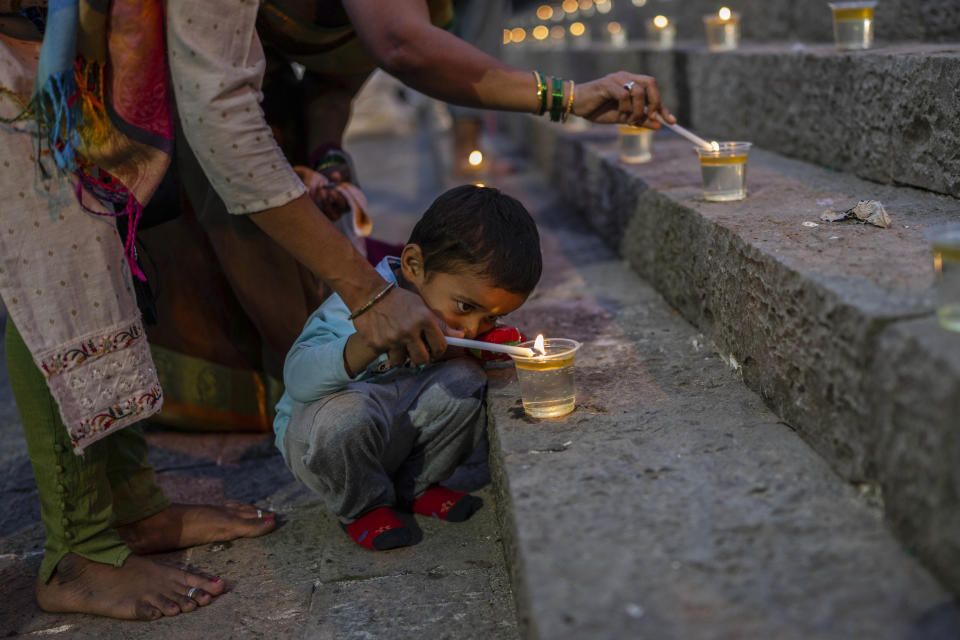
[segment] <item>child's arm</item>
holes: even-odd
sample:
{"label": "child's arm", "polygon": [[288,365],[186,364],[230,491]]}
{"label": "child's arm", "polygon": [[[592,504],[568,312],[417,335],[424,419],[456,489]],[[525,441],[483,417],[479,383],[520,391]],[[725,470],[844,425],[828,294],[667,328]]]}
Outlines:
{"label": "child's arm", "polygon": [[352,378],[365,369],[371,362],[377,358],[380,354],[369,346],[357,332],[348,337],[343,350],[343,361],[346,374]]}

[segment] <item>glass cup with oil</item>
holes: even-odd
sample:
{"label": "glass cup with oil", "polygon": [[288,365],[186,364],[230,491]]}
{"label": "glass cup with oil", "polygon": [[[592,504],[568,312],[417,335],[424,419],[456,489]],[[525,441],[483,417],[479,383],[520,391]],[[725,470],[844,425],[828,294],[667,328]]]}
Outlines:
{"label": "glass cup with oil", "polygon": [[[535,418],[555,418],[565,416],[574,410],[575,401],[574,361],[575,355],[581,344],[575,340],[554,338],[544,340],[545,355],[537,355],[529,357],[512,356],[514,363],[520,388],[522,404],[527,414]],[[529,341],[518,346],[534,349],[535,341]]]}
{"label": "glass cup with oil", "polygon": [[937,317],[941,326],[946,329],[960,332],[960,223],[934,228],[929,235],[932,247],[936,282],[935,286],[937,301]]}
{"label": "glass cup with oil", "polygon": [[618,143],[621,163],[634,164],[646,163],[652,160],[652,152],[654,131],[647,128],[628,125],[618,125]]}
{"label": "glass cup with oil", "polygon": [[833,11],[833,21],[836,46],[838,50],[862,50],[871,48],[873,42],[874,30],[873,26],[875,1],[843,1],[828,3]]}
{"label": "glass cup with oil", "polygon": [[705,199],[709,201],[735,201],[745,199],[747,194],[746,182],[748,151],[752,145],[748,142],[711,142],[712,148],[696,147],[700,159]]}

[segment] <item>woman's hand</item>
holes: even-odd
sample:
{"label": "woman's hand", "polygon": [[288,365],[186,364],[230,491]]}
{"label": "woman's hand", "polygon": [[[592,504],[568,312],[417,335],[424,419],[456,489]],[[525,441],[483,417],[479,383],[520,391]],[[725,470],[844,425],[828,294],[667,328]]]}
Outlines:
{"label": "woman's hand", "polygon": [[336,221],[349,210],[349,206],[345,198],[333,188],[341,181],[341,175],[338,171],[332,174],[332,178],[304,166],[293,166],[294,170],[306,186],[310,197],[330,221]]}
{"label": "woman's hand", "polygon": [[389,361],[392,366],[399,366],[409,358],[412,365],[421,365],[437,359],[443,354],[447,347],[440,321],[425,305],[419,295],[397,287],[354,320],[355,327],[366,343],[378,353],[388,352]]}
{"label": "woman's hand", "polygon": [[657,117],[657,113],[672,125],[677,120],[662,103],[659,89],[654,77],[620,71],[590,82],[576,85],[574,98],[573,113],[594,122],[608,124],[627,124],[655,129],[659,129],[661,125]]}

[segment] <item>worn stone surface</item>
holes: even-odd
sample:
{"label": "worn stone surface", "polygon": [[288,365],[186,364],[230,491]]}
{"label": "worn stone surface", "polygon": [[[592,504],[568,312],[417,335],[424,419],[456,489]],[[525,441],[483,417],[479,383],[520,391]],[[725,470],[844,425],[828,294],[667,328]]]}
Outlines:
{"label": "worn stone surface", "polygon": [[745,140],[777,152],[880,182],[912,186],[960,197],[960,132],[954,124],[960,119],[960,45],[901,45],[862,53],[839,53],[827,45],[811,46],[797,50],[783,46],[754,46],[714,55],[701,49],[681,49],[670,52],[654,52],[641,46],[618,50],[600,46],[586,51],[553,52],[519,48],[510,52],[512,62],[524,67],[538,68],[582,81],[622,69],[654,75],[663,89],[666,104],[675,111],[682,123],[706,137],[722,140]]}
{"label": "worn stone surface", "polygon": [[725,57],[691,52],[688,68],[691,91],[690,122],[701,131],[720,139],[747,140],[771,150],[884,183],[908,185],[960,197],[960,132],[954,125],[960,117],[960,45],[906,45],[860,55],[839,53],[825,47],[793,52],[783,49],[742,51]]}
{"label": "worn stone surface", "polygon": [[917,481],[931,470],[955,469],[960,459],[960,335],[939,330],[933,317],[893,324],[880,333],[871,373],[874,423],[879,436],[877,462],[883,497],[893,527],[919,556],[928,558],[947,584],[960,584],[960,508],[960,474],[939,474],[925,482]]}
{"label": "worn stone surface", "polygon": [[577,361],[577,409],[564,419],[539,421],[524,416],[512,370],[499,371],[491,395],[496,420],[497,486],[506,494],[500,502],[510,513],[507,547],[528,638],[870,638],[945,637],[960,630],[951,598],[902,548],[883,523],[881,512],[846,483],[753,393],[744,388],[736,372],[710,349],[709,341],[689,325],[561,205],[567,194],[546,197],[538,185],[514,186],[526,204],[537,212],[544,239],[545,274],[536,296],[510,318],[531,334],[570,337],[584,342]]}
{"label": "worn stone surface", "polygon": [[[878,483],[901,495],[926,494],[924,502],[898,498],[887,505],[887,515],[904,538],[956,591],[960,586],[947,566],[958,566],[960,550],[954,542],[932,546],[924,540],[960,539],[957,523],[941,515],[960,507],[956,490],[960,469],[950,457],[905,457],[895,474],[887,461],[876,392],[884,377],[873,367],[878,358],[877,335],[892,323],[932,314],[932,268],[923,228],[952,218],[957,208],[956,200],[914,190],[882,186],[762,152],[752,152],[748,174],[749,199],[735,203],[708,203],[701,198],[699,167],[688,144],[658,133],[653,164],[620,166],[612,136],[560,134],[556,127],[532,126],[534,153],[565,197],[681,314],[701,329],[713,345],[775,412],[800,433],[845,478],[871,486]],[[825,224],[808,228],[824,208],[844,208],[867,198],[883,200],[894,219],[888,230],[856,224]],[[934,421],[924,420],[922,411],[914,413],[912,438],[934,443],[955,438],[956,418],[945,409]],[[939,375],[956,385],[958,379],[951,369],[917,366],[905,380],[919,394]],[[960,335],[944,334],[937,338],[944,348],[960,349]],[[910,538],[924,525],[939,527]]]}

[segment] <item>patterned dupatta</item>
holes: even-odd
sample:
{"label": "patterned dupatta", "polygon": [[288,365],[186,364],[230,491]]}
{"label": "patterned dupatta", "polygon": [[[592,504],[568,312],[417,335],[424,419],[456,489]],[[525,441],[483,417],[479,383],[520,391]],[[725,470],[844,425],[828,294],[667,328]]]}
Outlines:
{"label": "patterned dupatta", "polygon": [[[133,292],[132,277],[143,277],[135,261],[134,235],[142,209],[157,187],[169,164],[173,135],[165,53],[163,0],[50,0],[42,46],[35,54],[36,44],[0,36],[0,120],[7,123],[0,130],[0,222],[5,230],[0,239],[0,295],[48,384],[78,454],[92,442],[159,411],[163,399]],[[114,219],[128,215],[124,238],[118,233]]]}

